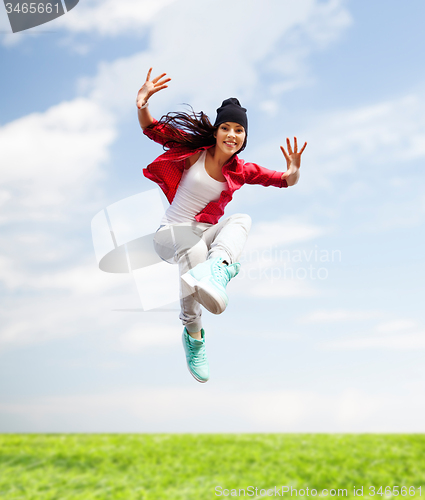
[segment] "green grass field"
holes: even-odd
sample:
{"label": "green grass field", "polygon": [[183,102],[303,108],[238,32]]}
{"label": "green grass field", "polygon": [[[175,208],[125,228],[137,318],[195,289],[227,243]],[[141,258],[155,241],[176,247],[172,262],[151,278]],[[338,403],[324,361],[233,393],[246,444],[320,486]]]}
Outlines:
{"label": "green grass field", "polygon": [[[0,499],[5,500],[30,499],[44,500],[117,499],[127,500],[140,499],[173,499],[198,500],[229,497],[234,498],[244,498],[255,498],[255,487],[258,497],[265,496],[265,488],[275,496],[275,485],[282,498],[312,497],[316,489],[318,498],[324,489],[328,490],[327,497],[354,497],[353,488],[363,488],[363,498],[390,498],[391,494],[379,495],[379,487],[400,487],[392,489],[393,495],[402,498],[425,498],[425,435],[389,435],[259,434],[181,435],[177,434],[149,435],[0,435]],[[282,486],[286,486],[289,491],[282,494]]]}

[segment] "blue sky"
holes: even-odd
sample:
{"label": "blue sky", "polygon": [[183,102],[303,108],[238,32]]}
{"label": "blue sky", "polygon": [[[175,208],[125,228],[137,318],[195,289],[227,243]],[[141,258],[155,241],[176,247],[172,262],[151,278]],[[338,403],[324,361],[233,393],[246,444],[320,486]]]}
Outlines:
{"label": "blue sky", "polygon": [[[316,0],[267,1],[123,0],[119,2],[83,0],[70,12],[44,26],[12,35],[4,7],[0,6],[0,58],[2,70],[0,101],[1,182],[0,187],[0,286],[1,300],[0,355],[0,432],[424,432],[424,386],[425,315],[423,311],[424,247],[425,69],[422,63],[424,2]],[[187,372],[180,338],[182,329],[177,311],[143,312],[133,276],[104,273],[98,269],[92,243],[91,220],[104,208],[155,187],[140,172],[162,149],[142,135],[136,116],[135,97],[149,66],[172,77],[169,87],[152,98],[150,108],[153,116],[182,109],[185,102],[215,118],[215,109],[229,96],[237,96],[249,112],[249,142],[241,157],[278,171],[286,168],[279,146],[290,135],[308,141],[298,185],[285,190],[244,185],[226,209],[226,215],[241,212],[250,214],[254,224],[242,259],[244,272],[229,284],[230,304],[223,316],[203,315],[212,380],[198,385]]]}

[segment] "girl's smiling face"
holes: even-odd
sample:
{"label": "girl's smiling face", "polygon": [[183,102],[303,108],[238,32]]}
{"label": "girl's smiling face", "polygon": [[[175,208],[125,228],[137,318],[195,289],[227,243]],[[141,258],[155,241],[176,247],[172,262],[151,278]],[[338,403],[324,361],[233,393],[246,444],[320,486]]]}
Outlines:
{"label": "girl's smiling face", "polygon": [[214,136],[216,139],[216,146],[227,155],[230,156],[239,151],[243,147],[246,136],[245,132],[244,127],[237,123],[233,122],[225,122],[220,124],[217,130],[214,134]]}

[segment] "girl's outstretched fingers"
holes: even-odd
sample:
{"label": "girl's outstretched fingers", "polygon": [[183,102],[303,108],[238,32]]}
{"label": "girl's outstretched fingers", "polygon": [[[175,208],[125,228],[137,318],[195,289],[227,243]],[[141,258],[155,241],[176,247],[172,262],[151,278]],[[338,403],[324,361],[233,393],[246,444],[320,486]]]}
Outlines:
{"label": "girl's outstretched fingers", "polygon": [[157,84],[159,80],[167,74],[165,73],[162,74],[158,76],[153,79],[152,78],[152,83],[156,84],[156,82]]}
{"label": "girl's outstretched fingers", "polygon": [[304,151],[307,145],[307,142],[305,142],[299,153],[300,154],[302,154]]}
{"label": "girl's outstretched fingers", "polygon": [[287,164],[287,171],[282,178],[287,178],[289,177],[300,168],[301,164],[301,156],[307,145],[306,141],[300,151],[298,151],[298,144],[297,139],[298,138],[294,137],[294,150],[292,148],[289,138],[286,139],[287,145],[287,151],[282,145],[280,148],[286,160]]}
{"label": "girl's outstretched fingers", "polygon": [[172,79],[170,78],[164,78],[167,73],[163,73],[156,77],[151,80],[152,66],[148,71],[146,79],[141,89],[139,90],[136,101],[136,104],[139,109],[145,104],[146,104],[150,97],[157,92],[168,87],[167,83]]}
{"label": "girl's outstretched fingers", "polygon": [[287,146],[289,155],[292,155],[293,153],[291,145],[289,138],[287,138]]}
{"label": "girl's outstretched fingers", "polygon": [[283,146],[280,146],[280,148],[285,158],[289,165],[290,162],[290,159],[286,151]]}
{"label": "girl's outstretched fingers", "polygon": [[154,85],[154,89],[153,87],[152,94],[153,94],[165,88],[168,88],[168,85],[165,84],[172,80],[170,79],[172,78],[165,78],[165,79],[162,77],[166,76],[165,72],[151,80]]}

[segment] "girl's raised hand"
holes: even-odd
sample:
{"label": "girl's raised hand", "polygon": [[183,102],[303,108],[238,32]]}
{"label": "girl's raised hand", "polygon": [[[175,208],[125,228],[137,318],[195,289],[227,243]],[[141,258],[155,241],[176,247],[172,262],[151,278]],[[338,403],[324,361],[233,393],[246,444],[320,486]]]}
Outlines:
{"label": "girl's raised hand", "polygon": [[136,103],[139,109],[144,105],[153,94],[169,86],[166,83],[172,79],[170,78],[162,78],[167,74],[164,73],[150,80],[152,69],[151,67],[148,72],[146,80],[144,84],[139,91],[137,96]]}
{"label": "girl's raised hand", "polygon": [[283,146],[280,146],[282,152],[287,162],[287,171],[282,175],[282,179],[286,179],[288,186],[291,186],[297,183],[299,178],[299,170],[301,162],[301,156],[307,145],[306,141],[303,146],[298,153],[297,137],[294,137],[294,149],[292,150],[291,144],[289,138],[287,138],[287,153]]}

